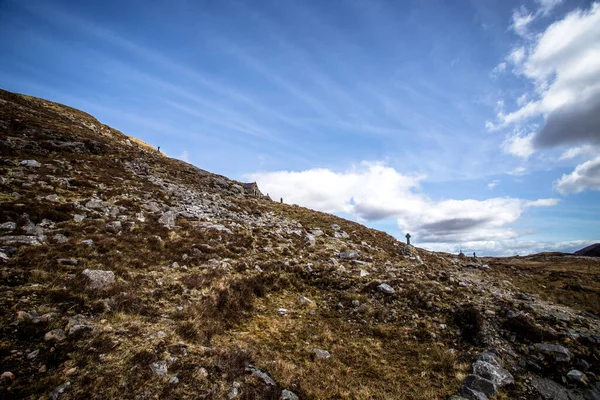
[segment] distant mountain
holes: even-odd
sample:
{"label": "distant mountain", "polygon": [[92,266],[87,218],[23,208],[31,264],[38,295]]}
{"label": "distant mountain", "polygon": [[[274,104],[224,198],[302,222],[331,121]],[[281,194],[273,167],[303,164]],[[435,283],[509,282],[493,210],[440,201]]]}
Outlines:
{"label": "distant mountain", "polygon": [[600,257],[600,243],[596,243],[579,250],[574,253],[576,255],[595,257]]}

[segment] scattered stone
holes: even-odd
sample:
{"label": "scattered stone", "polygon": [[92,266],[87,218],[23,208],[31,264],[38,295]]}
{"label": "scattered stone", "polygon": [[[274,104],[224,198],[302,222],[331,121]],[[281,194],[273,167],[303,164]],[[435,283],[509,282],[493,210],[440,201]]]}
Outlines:
{"label": "scattered stone", "polygon": [[52,237],[53,239],[53,240],[60,244],[62,244],[68,242],[68,238],[65,235],[61,234],[56,234]]}
{"label": "scattered stone", "polygon": [[206,369],[207,368],[201,367],[198,371],[198,376],[202,379],[204,379],[208,377],[208,373]]}
{"label": "scattered stone", "polygon": [[87,216],[79,214],[75,214],[74,213],[73,218],[76,223],[79,223],[83,221],[86,217]]}
{"label": "scattered stone", "polygon": [[387,295],[390,295],[395,293],[395,289],[393,288],[389,285],[385,283],[383,283],[378,286],[377,285],[377,290]]}
{"label": "scattered stone", "polygon": [[37,246],[42,245],[37,236],[31,236],[19,235],[17,236],[0,236],[0,244],[7,245],[16,245]]}
{"label": "scattered stone", "polygon": [[532,381],[532,385],[536,390],[540,394],[544,400],[570,400],[571,398],[567,389],[561,385],[549,379],[545,378],[537,378]]}
{"label": "scattered stone", "polygon": [[556,362],[569,362],[571,357],[569,350],[562,346],[558,345],[550,344],[536,343],[535,348],[540,352],[546,355],[553,357]]}
{"label": "scattered stone", "polygon": [[354,251],[344,251],[339,254],[339,258],[341,259],[345,259],[350,260],[358,259],[359,255],[358,252]]}
{"label": "scattered stone", "polygon": [[60,342],[66,339],[66,335],[64,330],[62,329],[55,329],[50,331],[45,334],[44,339],[46,341]]}
{"label": "scattered stone", "polygon": [[55,194],[53,194],[45,196],[45,199],[52,202],[59,202],[59,196]]}
{"label": "scattered stone", "polygon": [[157,203],[153,202],[149,202],[151,203],[141,205],[143,208],[152,213],[156,213],[160,212],[160,208]]}
{"label": "scattered stone", "polygon": [[461,386],[460,392],[462,396],[456,396],[460,399],[475,400],[488,400],[488,397],[483,393],[465,386]]}
{"label": "scattered stone", "polygon": [[582,359],[578,358],[574,361],[573,365],[576,369],[581,371],[585,372],[590,368],[590,364],[586,361]]}
{"label": "scattered stone", "polygon": [[313,301],[308,298],[304,296],[300,296],[298,300],[299,303],[304,305],[308,305],[313,304]]}
{"label": "scattered stone", "polygon": [[175,226],[175,221],[176,215],[175,213],[171,211],[167,211],[162,214],[159,219],[158,222],[164,226],[169,229],[173,229]]}
{"label": "scattered stone", "polygon": [[241,386],[242,385],[238,382],[233,382],[232,388],[230,390],[227,395],[229,400],[230,400],[234,399],[238,397],[240,393],[239,394],[239,389]]}
{"label": "scattered stone", "polygon": [[331,357],[331,355],[328,351],[320,349],[314,348],[313,351],[318,359],[327,359]]}
{"label": "scattered stone", "polygon": [[121,231],[122,227],[121,221],[113,221],[108,223],[107,223],[105,227],[106,231],[112,233],[117,233]]}
{"label": "scattered stone", "polygon": [[581,383],[585,383],[586,381],[586,377],[584,373],[578,370],[573,369],[575,370],[572,370],[567,373],[567,377],[572,380]]}
{"label": "scattered stone", "polygon": [[230,234],[234,233],[228,228],[223,225],[209,222],[200,222],[196,227],[196,228],[201,229],[213,229],[218,231],[222,231]]}
{"label": "scattered stone", "polygon": [[488,351],[480,353],[477,357],[475,361],[483,361],[491,364],[495,366],[500,368],[502,366],[497,356],[493,353],[489,351]]}
{"label": "scattered stone", "polygon": [[276,386],[276,382],[266,373],[252,366],[248,366],[250,367],[246,368],[246,372],[250,372],[252,376],[254,376],[262,380],[265,384],[273,386]]}
{"label": "scattered stone", "polygon": [[493,364],[486,361],[478,360],[472,366],[473,374],[477,375],[481,377],[489,380],[494,383],[498,387],[502,387],[514,383],[514,379],[512,375],[506,370],[498,366]]}
{"label": "scattered stone", "polygon": [[115,281],[115,276],[113,271],[93,270],[85,269],[82,273],[89,281],[87,285],[87,289],[104,289],[112,285]]}
{"label": "scattered stone", "polygon": [[7,371],[3,373],[2,374],[0,377],[0,381],[6,382],[7,381],[12,381],[15,379],[15,375],[11,372],[9,371]]}
{"label": "scattered stone", "polygon": [[365,271],[367,270],[361,269],[360,272],[360,277],[365,277],[369,275],[369,272]]}
{"label": "scattered stone", "polygon": [[168,373],[167,362],[163,360],[150,364],[150,368],[155,375],[163,377],[167,375]]}
{"label": "scattered stone", "polygon": [[57,387],[53,390],[51,394],[51,398],[52,400],[56,400],[60,397],[70,388],[71,384],[70,382],[67,382]]}
{"label": "scattered stone", "polygon": [[41,163],[40,163],[35,160],[24,160],[20,162],[20,165],[23,166],[33,168],[37,168],[41,167]]}
{"label": "scattered stone", "polygon": [[178,384],[179,382],[179,378],[176,376],[174,376],[170,378],[168,382],[170,384]]}
{"label": "scattered stone", "polygon": [[337,238],[349,239],[350,236],[344,231],[340,231],[342,230],[338,231],[335,231],[334,233],[334,237]]}
{"label": "scattered stone", "polygon": [[9,260],[10,259],[8,255],[3,252],[0,252],[0,263],[3,263]]}
{"label": "scattered stone", "polygon": [[299,400],[299,397],[294,393],[286,389],[285,388],[282,392],[280,397],[279,400]]}
{"label": "scattered stone", "polygon": [[29,360],[34,360],[38,355],[40,351],[41,350],[37,349],[27,354],[26,358]]}
{"label": "scattered stone", "polygon": [[73,367],[64,371],[64,373],[66,376],[70,376],[75,374],[76,372],[77,374],[78,369],[77,367]]}
{"label": "scattered stone", "polygon": [[331,226],[330,224],[330,227],[332,230],[337,231],[341,230],[341,227],[340,226],[336,224],[332,224]]}
{"label": "scattered stone", "polygon": [[94,241],[91,239],[84,239],[86,240],[82,240],[81,243],[86,245],[90,246],[94,244]]}
{"label": "scattered stone", "polygon": [[[468,388],[474,391],[477,391],[489,396],[497,394],[497,386],[491,381],[487,379],[481,377],[477,375],[471,374],[466,377],[462,383],[462,388]],[[461,394],[465,396],[465,393],[461,390]]]}
{"label": "scattered stone", "polygon": [[311,234],[315,237],[318,237],[323,235],[324,233],[321,229],[317,228],[311,230]]}
{"label": "scattered stone", "polygon": [[306,234],[305,238],[305,242],[310,246],[314,246],[316,243],[316,237],[311,234]]}
{"label": "scattered stone", "polygon": [[527,301],[533,301],[534,299],[534,297],[528,294],[522,293],[523,292],[518,292],[513,296],[517,299]]}
{"label": "scattered stone", "polygon": [[0,230],[12,230],[16,229],[16,223],[14,222],[8,221],[10,222],[7,222],[0,224]]}
{"label": "scattered stone", "polygon": [[360,301],[356,299],[352,300],[352,304],[355,308],[356,307],[360,306]]}
{"label": "scattered stone", "polygon": [[288,310],[285,308],[278,308],[278,313],[283,316],[284,315],[286,314]]}
{"label": "scattered stone", "polygon": [[87,203],[86,201],[85,207],[89,209],[99,209],[103,208],[108,204],[99,199],[90,199]]}
{"label": "scattered stone", "polygon": [[71,327],[68,332],[69,337],[70,336],[74,336],[79,337],[94,330],[94,326],[93,325],[81,324],[76,324]]}
{"label": "scattered stone", "polygon": [[137,221],[144,223],[146,220],[145,216],[144,216],[143,212],[139,212],[135,214],[135,217]]}

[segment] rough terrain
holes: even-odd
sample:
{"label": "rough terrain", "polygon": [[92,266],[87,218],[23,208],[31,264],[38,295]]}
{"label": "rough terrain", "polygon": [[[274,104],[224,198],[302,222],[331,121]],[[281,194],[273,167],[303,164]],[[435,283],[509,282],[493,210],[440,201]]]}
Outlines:
{"label": "rough terrain", "polygon": [[142,142],[106,126],[81,111],[37,98],[0,91],[0,338],[0,398],[104,399],[109,398],[142,399],[445,399],[600,399],[600,258],[553,254],[506,258],[474,258],[426,251],[400,242],[386,234],[328,214],[268,200],[252,185],[246,185],[167,157]]}

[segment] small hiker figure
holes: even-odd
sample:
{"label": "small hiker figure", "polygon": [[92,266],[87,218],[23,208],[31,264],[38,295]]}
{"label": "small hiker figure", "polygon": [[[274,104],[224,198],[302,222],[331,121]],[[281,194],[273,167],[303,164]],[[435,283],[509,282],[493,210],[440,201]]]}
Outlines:
{"label": "small hiker figure", "polygon": [[160,154],[160,146],[159,147],[158,145],[157,150]]}
{"label": "small hiker figure", "polygon": [[280,198],[280,203],[283,203],[283,198]]}
{"label": "small hiker figure", "polygon": [[477,253],[473,252],[473,257],[476,258],[476,254]]}

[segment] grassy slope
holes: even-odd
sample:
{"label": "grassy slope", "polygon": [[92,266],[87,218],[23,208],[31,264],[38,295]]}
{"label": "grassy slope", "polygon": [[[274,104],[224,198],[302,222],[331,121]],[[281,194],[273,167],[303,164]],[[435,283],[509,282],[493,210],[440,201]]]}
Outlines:
{"label": "grassy slope", "polygon": [[[0,354],[5,369],[17,374],[17,380],[0,388],[1,396],[19,398],[38,396],[69,380],[72,385],[64,397],[131,398],[224,398],[235,382],[243,383],[242,398],[278,398],[282,388],[290,389],[303,398],[439,399],[456,392],[478,346],[462,339],[453,318],[455,310],[478,294],[471,289],[445,291],[448,273],[460,273],[444,256],[413,249],[413,255],[419,254],[426,264],[416,267],[414,258],[403,255],[406,249],[389,235],[337,217],[299,207],[232,195],[213,183],[219,177],[147,149],[142,156],[136,143],[78,110],[38,99],[1,92],[0,119],[3,136],[23,139],[32,144],[19,149],[0,144],[3,160],[0,173],[14,180],[1,186],[0,221],[22,222],[25,211],[34,224],[47,218],[57,223],[53,232],[66,235],[69,241],[61,244],[49,238],[45,246],[20,248],[7,264],[1,265],[0,320],[2,327]],[[176,204],[176,199],[151,182],[130,173],[123,163],[144,158],[151,174],[227,200],[230,212],[273,220],[299,221],[303,230],[318,227],[326,231],[312,248],[300,236],[279,236],[273,227],[235,226],[232,234],[196,229],[193,221],[177,218],[178,229],[169,230],[158,223],[158,215],[146,213],[147,221],[117,235],[107,232],[104,225],[111,218],[95,216],[76,224],[71,215],[94,194],[114,205],[125,207],[130,218],[142,209],[145,193],[166,204]],[[531,263],[513,263],[523,278],[518,280],[523,289],[581,309],[598,312],[598,263],[564,280],[581,280],[588,291],[562,296],[557,281],[548,280],[549,269]],[[54,344],[43,340],[44,333],[54,328],[64,328],[78,314],[96,327],[92,333]],[[118,282],[111,288],[100,292],[86,290],[79,273],[85,268],[114,270]],[[32,158],[44,164],[28,186],[23,184],[31,170],[18,177],[15,162]],[[272,387],[244,371],[249,362],[271,375],[277,384]],[[19,321],[19,312],[55,313],[48,321],[34,324]],[[345,249],[358,249],[365,264],[332,261]],[[500,259],[490,276],[498,280],[514,277],[514,271]],[[170,360],[168,377],[153,376],[148,364],[161,360]],[[86,151],[73,153],[56,148],[56,141],[82,141]],[[350,235],[350,240],[333,239],[330,224],[337,224]],[[375,287],[384,281],[398,290],[393,296],[382,295]],[[327,349],[333,356],[326,360],[315,359],[313,348]],[[40,198],[52,193],[60,196],[60,205]],[[59,264],[58,258],[77,258],[76,266]],[[302,295],[314,300],[313,305],[300,305],[297,298]],[[25,355],[35,349],[41,350],[36,360],[28,360]],[[94,239],[94,246],[81,245],[83,239]],[[555,268],[572,270],[571,264],[557,264]],[[359,269],[366,269],[371,275],[360,278]],[[178,376],[178,384],[167,383],[171,376]],[[61,178],[70,179],[68,186],[59,184]],[[175,261],[188,269],[170,267]],[[283,317],[277,309],[289,309]],[[216,222],[229,223],[226,217]]]}

